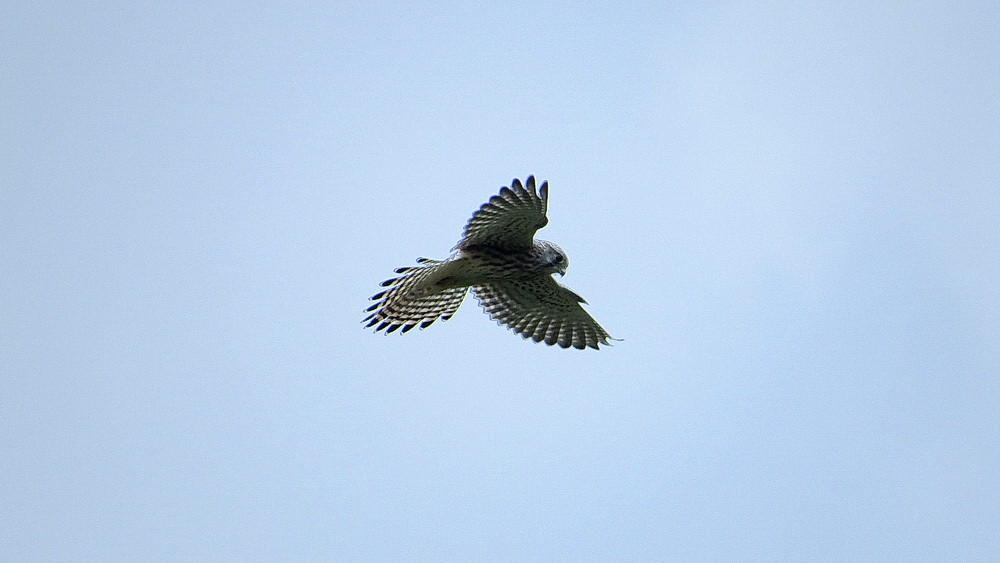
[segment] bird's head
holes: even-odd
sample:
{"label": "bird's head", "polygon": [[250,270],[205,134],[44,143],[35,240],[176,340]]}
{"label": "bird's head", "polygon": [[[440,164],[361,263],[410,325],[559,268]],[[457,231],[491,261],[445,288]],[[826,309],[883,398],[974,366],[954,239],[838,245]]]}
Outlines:
{"label": "bird's head", "polygon": [[538,256],[537,269],[549,274],[559,273],[561,277],[564,276],[569,264],[568,258],[563,250],[552,242],[537,240],[535,246]]}

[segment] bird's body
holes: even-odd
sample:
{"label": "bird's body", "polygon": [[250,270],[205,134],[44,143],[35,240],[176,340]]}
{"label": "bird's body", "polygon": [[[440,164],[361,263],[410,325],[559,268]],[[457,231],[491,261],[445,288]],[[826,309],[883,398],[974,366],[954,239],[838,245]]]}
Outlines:
{"label": "bird's body", "polygon": [[547,181],[536,194],[534,177],[529,176],[525,187],[516,179],[476,212],[466,227],[463,239],[456,245],[454,254],[447,260],[417,259],[419,266],[400,268],[395,271],[403,275],[381,283],[388,289],[373,296],[378,302],[368,309],[367,326],[390,333],[401,327],[404,333],[416,326],[425,328],[438,319],[447,320],[455,313],[470,288],[490,316],[525,337],[552,345],[599,348],[599,344],[608,344],[609,335],[580,305],[584,300],[551,278],[554,273],[565,274],[568,263],[565,253],[553,243],[533,239],[534,232],[547,224]]}

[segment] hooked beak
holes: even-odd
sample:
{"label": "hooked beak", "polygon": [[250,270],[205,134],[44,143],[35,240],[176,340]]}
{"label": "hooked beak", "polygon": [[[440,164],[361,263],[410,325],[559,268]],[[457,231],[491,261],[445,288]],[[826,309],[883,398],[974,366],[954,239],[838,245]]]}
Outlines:
{"label": "hooked beak", "polygon": [[564,277],[566,272],[565,268],[560,266],[561,267],[557,267],[557,271],[561,277]]}

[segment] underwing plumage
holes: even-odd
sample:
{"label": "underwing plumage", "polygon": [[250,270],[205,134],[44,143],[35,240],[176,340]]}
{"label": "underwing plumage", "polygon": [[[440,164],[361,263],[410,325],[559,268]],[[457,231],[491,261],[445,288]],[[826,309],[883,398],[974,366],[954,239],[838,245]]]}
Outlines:
{"label": "underwing plumage", "polygon": [[600,344],[609,345],[612,338],[582,307],[583,298],[554,280],[553,274],[565,275],[569,259],[558,246],[550,242],[534,239],[535,232],[547,224],[548,182],[543,182],[537,191],[534,176],[529,176],[524,185],[516,178],[476,211],[465,227],[462,238],[445,261],[417,258],[418,266],[401,267],[394,270],[400,276],[383,281],[381,286],[388,288],[370,298],[377,302],[365,310],[370,313],[362,322],[378,331],[405,333],[418,325],[422,330],[438,320],[450,319],[471,289],[481,305],[492,318],[527,339],[563,347],[599,349]]}

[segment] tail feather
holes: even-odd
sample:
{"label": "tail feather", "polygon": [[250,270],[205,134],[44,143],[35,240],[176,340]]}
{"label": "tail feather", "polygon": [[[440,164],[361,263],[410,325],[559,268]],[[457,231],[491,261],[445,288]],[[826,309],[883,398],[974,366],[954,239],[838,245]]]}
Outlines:
{"label": "tail feather", "polygon": [[468,291],[467,287],[453,288],[427,293],[426,283],[439,273],[439,269],[445,262],[424,258],[418,258],[417,262],[425,265],[399,268],[395,272],[403,275],[385,281],[381,285],[390,289],[377,293],[370,299],[379,301],[365,310],[372,313],[361,322],[367,322],[365,329],[377,325],[375,332],[384,330],[387,334],[401,328],[401,334],[406,332],[417,326],[423,329],[429,326],[438,319],[447,320],[456,312]]}

